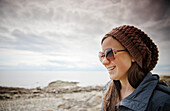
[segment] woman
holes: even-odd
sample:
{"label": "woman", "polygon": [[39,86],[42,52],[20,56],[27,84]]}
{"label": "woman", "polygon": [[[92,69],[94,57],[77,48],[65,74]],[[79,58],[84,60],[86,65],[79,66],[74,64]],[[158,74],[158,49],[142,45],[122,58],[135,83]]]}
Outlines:
{"label": "woman", "polygon": [[159,76],[155,75],[150,72],[156,65],[158,60],[158,51],[157,47],[153,42],[144,32],[137,28],[133,26],[124,25],[119,27],[115,28],[110,32],[105,35],[101,42],[102,46],[102,52],[99,52],[99,58],[102,63],[107,69],[109,73],[111,81],[107,84],[103,91],[104,95],[102,105],[102,111],[117,111],[115,110],[124,111],[170,111],[170,88],[166,86],[166,84],[162,82],[159,82]]}

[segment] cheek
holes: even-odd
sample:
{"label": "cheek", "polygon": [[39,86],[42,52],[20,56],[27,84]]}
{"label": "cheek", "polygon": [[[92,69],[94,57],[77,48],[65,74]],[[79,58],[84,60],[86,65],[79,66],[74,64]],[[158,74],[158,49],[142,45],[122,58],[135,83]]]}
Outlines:
{"label": "cheek", "polygon": [[123,72],[127,72],[131,66],[131,61],[129,60],[115,60],[115,64],[119,71]]}
{"label": "cheek", "polygon": [[126,64],[125,62],[123,66],[122,64],[122,68],[127,71],[128,71],[131,66],[131,62],[126,62]]}

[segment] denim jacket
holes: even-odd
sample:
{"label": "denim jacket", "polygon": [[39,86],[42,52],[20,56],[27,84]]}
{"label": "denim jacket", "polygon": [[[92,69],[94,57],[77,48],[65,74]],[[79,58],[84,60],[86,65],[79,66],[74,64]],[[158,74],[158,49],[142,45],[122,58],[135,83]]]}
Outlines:
{"label": "denim jacket", "polygon": [[[143,80],[135,90],[128,96],[121,101],[119,107],[119,111],[170,111],[170,88],[164,83],[159,82],[159,76],[154,74],[154,76],[150,71],[145,77]],[[105,93],[109,87],[109,86],[111,82],[110,80],[109,82],[106,86],[103,91],[103,94],[105,94]],[[102,100],[102,106],[101,111],[103,111],[103,104],[104,102]]]}

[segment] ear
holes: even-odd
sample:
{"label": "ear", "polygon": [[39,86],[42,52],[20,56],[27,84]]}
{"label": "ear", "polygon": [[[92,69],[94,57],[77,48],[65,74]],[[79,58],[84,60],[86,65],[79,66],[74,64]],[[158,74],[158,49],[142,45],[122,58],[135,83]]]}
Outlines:
{"label": "ear", "polygon": [[135,61],[132,57],[132,62],[136,62]]}

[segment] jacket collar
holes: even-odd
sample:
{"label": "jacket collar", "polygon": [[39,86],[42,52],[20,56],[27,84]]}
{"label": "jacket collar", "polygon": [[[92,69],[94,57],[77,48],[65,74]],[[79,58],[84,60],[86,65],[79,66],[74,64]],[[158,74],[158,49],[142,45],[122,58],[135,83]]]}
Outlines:
{"label": "jacket collar", "polygon": [[123,106],[124,106],[130,109],[135,110],[145,111],[147,107],[149,100],[152,95],[153,91],[155,88],[158,82],[159,78],[159,76],[157,75],[152,75],[152,73],[150,72],[148,73],[147,74],[143,80],[139,85],[134,91],[134,92],[120,102],[120,109],[122,105]]}

